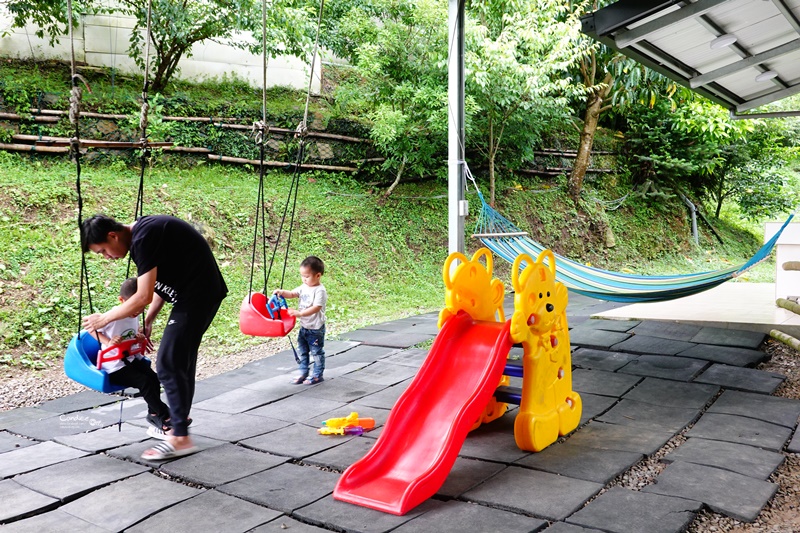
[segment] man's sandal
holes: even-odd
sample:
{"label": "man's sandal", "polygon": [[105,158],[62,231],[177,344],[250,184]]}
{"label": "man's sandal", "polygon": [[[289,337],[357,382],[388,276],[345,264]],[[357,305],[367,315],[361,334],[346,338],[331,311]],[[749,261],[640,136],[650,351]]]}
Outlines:
{"label": "man's sandal", "polygon": [[164,441],[158,443],[151,448],[142,453],[141,458],[150,461],[161,461],[186,456],[195,453],[200,449],[196,446],[192,446],[188,448],[176,449],[169,441]]}

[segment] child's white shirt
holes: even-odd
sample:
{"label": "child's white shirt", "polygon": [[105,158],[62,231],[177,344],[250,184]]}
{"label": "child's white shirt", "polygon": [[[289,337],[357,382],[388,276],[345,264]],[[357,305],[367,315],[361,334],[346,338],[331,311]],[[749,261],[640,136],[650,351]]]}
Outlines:
{"label": "child's white shirt", "polygon": [[303,284],[292,291],[299,294],[299,300],[298,309],[302,311],[310,307],[316,306],[320,306],[320,310],[312,315],[299,317],[300,323],[303,328],[315,330],[320,329],[326,322],[325,310],[327,301],[327,291],[323,285],[319,284],[313,287]]}
{"label": "child's white shirt", "polygon": [[[97,331],[110,339],[119,336],[124,340],[136,338],[139,327],[138,317],[127,317],[109,323],[104,327]],[[114,372],[124,367],[125,363],[123,359],[113,361],[104,362],[101,367],[105,372],[110,373]],[[143,357],[142,356],[129,356],[127,361],[131,361],[136,357]],[[106,344],[101,344],[101,350],[108,348]]]}

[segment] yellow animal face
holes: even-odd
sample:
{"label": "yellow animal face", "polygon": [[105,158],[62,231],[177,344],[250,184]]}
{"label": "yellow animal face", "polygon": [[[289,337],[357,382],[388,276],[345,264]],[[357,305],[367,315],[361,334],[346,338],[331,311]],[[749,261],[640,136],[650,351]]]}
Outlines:
{"label": "yellow animal face", "polygon": [[[544,250],[535,261],[525,253],[516,258],[512,272],[512,281],[515,292],[515,312],[512,318],[511,330],[514,341],[536,343],[537,338],[547,335],[559,328],[561,317],[567,307],[568,295],[566,287],[555,280],[555,259],[552,251]],[[525,268],[519,271],[524,262]],[[549,264],[543,263],[546,258]]]}
{"label": "yellow animal face", "polygon": [[[471,260],[462,254],[455,252],[448,257],[443,268],[443,279],[446,287],[445,300],[445,307],[440,314],[440,326],[450,317],[462,310],[468,313],[474,320],[489,321],[505,321],[502,305],[504,297],[504,285],[499,279],[492,279],[493,261],[491,252],[486,248],[481,248],[473,256]],[[451,274],[451,267],[454,260],[462,261]],[[485,266],[479,261],[482,257],[485,261]]]}

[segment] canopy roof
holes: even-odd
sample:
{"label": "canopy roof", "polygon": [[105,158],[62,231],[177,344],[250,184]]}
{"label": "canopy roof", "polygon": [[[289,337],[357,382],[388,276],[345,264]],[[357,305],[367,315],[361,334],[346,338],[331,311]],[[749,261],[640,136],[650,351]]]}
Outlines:
{"label": "canopy roof", "polygon": [[737,113],[742,113],[800,92],[800,0],[698,0],[693,2],[673,0],[620,0],[582,18],[582,31],[623,54],[663,74]]}

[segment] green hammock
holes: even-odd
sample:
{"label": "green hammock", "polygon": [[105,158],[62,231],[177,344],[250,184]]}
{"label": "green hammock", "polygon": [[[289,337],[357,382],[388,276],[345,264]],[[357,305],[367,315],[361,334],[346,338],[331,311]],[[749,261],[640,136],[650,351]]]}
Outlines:
{"label": "green hammock", "polygon": [[[568,259],[556,254],[556,278],[572,291],[598,299],[620,302],[649,302],[670,300],[701,292],[738,276],[767,258],[782,232],[792,219],[792,214],[773,237],[759,249],[751,259],[744,264],[720,270],[681,275],[646,276],[609,271],[591,267]],[[517,256],[524,253],[536,258],[545,247],[532,239],[489,205],[478,190],[482,206],[481,212],[475,228],[475,235],[487,248],[512,264]]]}

